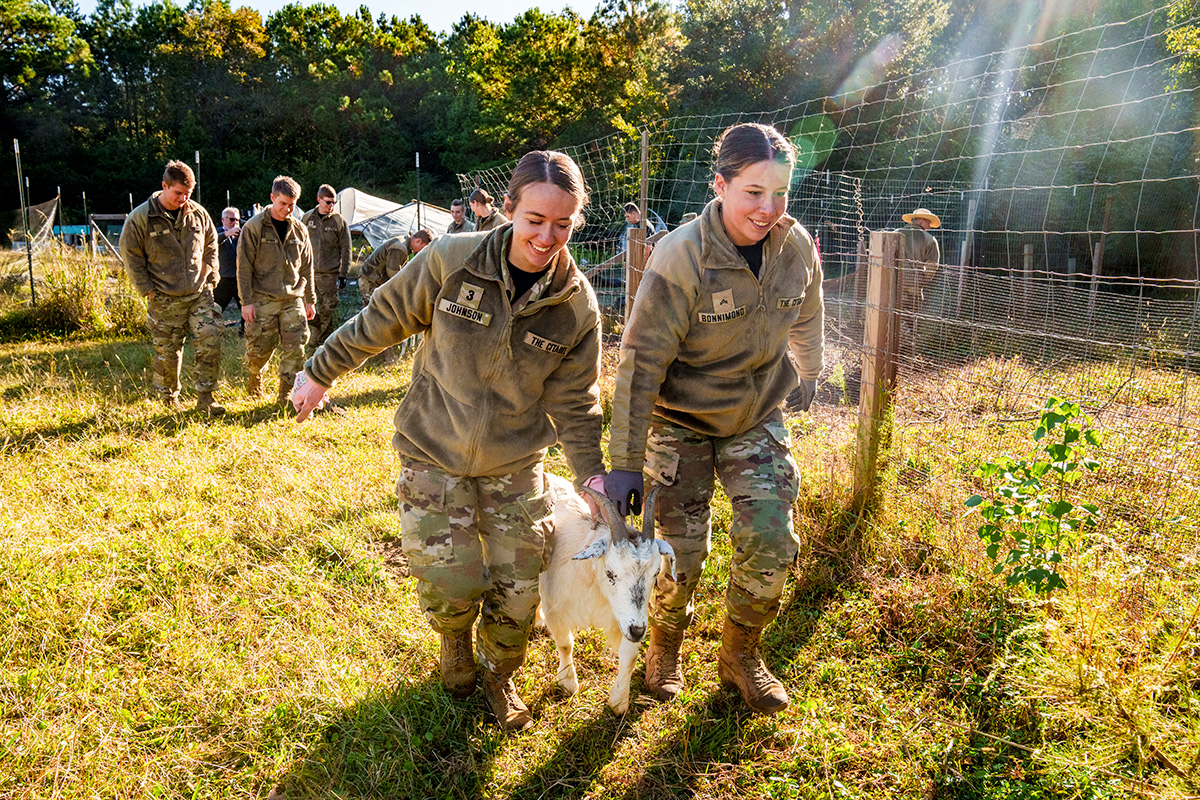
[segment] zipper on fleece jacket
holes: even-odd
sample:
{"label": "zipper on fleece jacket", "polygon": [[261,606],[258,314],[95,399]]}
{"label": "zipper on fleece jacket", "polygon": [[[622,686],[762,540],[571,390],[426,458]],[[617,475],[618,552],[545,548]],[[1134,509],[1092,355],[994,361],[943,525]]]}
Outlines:
{"label": "zipper on fleece jacket", "polygon": [[[580,290],[579,283],[574,283],[564,292],[558,295],[542,298],[527,305],[518,312],[514,313],[503,286],[501,287],[507,308],[503,338],[503,347],[497,349],[497,357],[494,361],[493,367],[486,375],[485,387],[489,387],[505,367],[513,362],[514,357],[511,343],[516,316],[528,316],[534,311],[545,306],[564,302]],[[468,474],[473,474],[480,452],[481,444],[489,423],[487,411],[490,405],[491,391],[485,388],[480,408],[479,421],[471,444],[468,460]],[[507,352],[507,362],[503,357]]]}

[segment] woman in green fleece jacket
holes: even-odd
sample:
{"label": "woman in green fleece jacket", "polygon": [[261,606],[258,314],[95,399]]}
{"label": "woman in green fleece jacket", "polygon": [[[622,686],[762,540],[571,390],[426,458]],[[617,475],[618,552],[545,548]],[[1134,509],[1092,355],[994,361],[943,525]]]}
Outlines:
{"label": "woman in green fleece jacket", "polygon": [[734,551],[726,597],[726,616],[717,670],[722,683],[737,688],[752,710],[771,713],[785,709],[789,700],[781,683],[767,669],[759,654],[760,633],[778,612],[787,572],[798,548],[790,511],[797,494],[797,473],[780,407],[786,397],[789,408],[808,409],[823,360],[822,271],[813,241],[803,226],[785,213],[795,157],[793,146],[775,129],[759,124],[740,124],[726,130],[715,146],[714,198],[696,220],[666,235],[654,249],[623,336],[615,385],[609,449],[613,470],[605,477],[605,489],[622,514],[642,494],[644,475],[661,485],[656,505],[657,530],[676,552],[675,576],[660,573],[650,608],[650,643],[646,656],[646,689],[660,699],[672,699],[684,686],[680,647],[694,611],[693,598],[711,545],[710,506],[718,476],[733,506],[729,534]]}
{"label": "woman in green fleece jacket", "polygon": [[477,688],[471,626],[479,619],[477,642],[486,701],[502,726],[512,731],[533,723],[510,678],[523,662],[538,599],[538,575],[549,554],[552,514],[541,470],[547,447],[559,441],[578,482],[597,486],[603,470],[599,397],[600,317],[594,293],[565,247],[588,199],[580,168],[562,152],[535,151],[520,159],[507,189],[513,221],[491,231],[440,237],[374,292],[367,308],[332,334],[308,362],[292,396],[300,422],[306,418],[338,376],[415,333],[426,337],[414,360],[412,384],[396,412],[393,445],[400,452],[401,476],[396,490],[402,502],[401,534],[423,613],[441,636],[440,672],[444,684],[454,696],[467,697]]}

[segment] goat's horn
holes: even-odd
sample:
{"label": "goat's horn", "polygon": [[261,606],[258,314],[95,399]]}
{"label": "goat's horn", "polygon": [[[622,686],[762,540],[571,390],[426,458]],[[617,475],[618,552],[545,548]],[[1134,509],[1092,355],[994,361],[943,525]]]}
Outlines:
{"label": "goat's horn", "polygon": [[654,484],[650,489],[645,496],[643,506],[642,535],[645,540],[652,541],[655,537],[655,532],[654,513],[657,494],[660,488],[660,484]]}
{"label": "goat's horn", "polygon": [[610,529],[611,535],[613,541],[632,538],[625,524],[624,519],[619,513],[615,505],[608,496],[587,486],[583,486],[582,490],[594,499],[600,506],[602,514]]}

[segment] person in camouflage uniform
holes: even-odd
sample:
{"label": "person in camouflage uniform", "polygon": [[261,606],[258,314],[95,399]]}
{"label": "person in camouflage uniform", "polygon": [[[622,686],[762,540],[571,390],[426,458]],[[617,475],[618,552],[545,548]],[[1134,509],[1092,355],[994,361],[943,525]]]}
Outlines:
{"label": "person in camouflage uniform", "polygon": [[397,236],[385,241],[364,260],[359,270],[358,284],[364,305],[368,303],[375,289],[399,272],[409,259],[432,241],[433,235],[428,229],[422,229],[409,236]]}
{"label": "person in camouflage uniform", "polygon": [[489,231],[495,229],[509,221],[503,213],[493,207],[494,199],[486,190],[480,188],[473,191],[469,198],[469,204],[476,217],[475,224],[475,231],[480,232]]}
{"label": "person in camouflage uniform", "polygon": [[245,335],[248,366],[248,394],[253,397],[260,396],[262,374],[273,352],[280,349],[278,403],[285,403],[288,399],[297,373],[302,369],[308,332],[307,321],[315,316],[313,256],[305,226],[291,216],[301,191],[299,186],[291,177],[279,176],[273,182],[270,206],[249,220],[240,233],[237,254],[238,291],[246,327]]}
{"label": "person in camouflage uniform", "polygon": [[451,202],[450,207],[452,218],[452,222],[447,226],[446,234],[453,234],[466,233],[475,231],[475,225],[465,218],[465,202],[460,198],[456,198]]}
{"label": "person in camouflage uniform", "polygon": [[300,421],[319,405],[337,377],[412,334],[425,333],[425,343],[417,352],[411,384],[396,413],[393,445],[400,453],[401,538],[423,613],[441,637],[439,668],[444,685],[455,697],[468,697],[477,687],[471,628],[478,619],[477,646],[486,703],[505,730],[531,726],[532,719],[511,678],[523,662],[538,602],[538,575],[551,557],[553,513],[541,466],[549,446],[558,441],[577,480],[595,486],[603,472],[599,397],[600,317],[595,295],[565,246],[581,219],[587,193],[578,166],[562,152],[534,151],[521,159],[509,183],[515,221],[491,232],[438,237],[393,278],[377,288],[369,305],[318,348],[298,378],[293,400]]}
{"label": "person in camouflage uniform", "polygon": [[173,160],[167,163],[161,188],[127,217],[119,240],[122,259],[133,286],[148,299],[148,326],[153,346],[152,367],[154,387],[165,405],[174,412],[183,409],[179,401],[181,360],[185,336],[191,335],[195,351],[196,408],[214,416],[225,412],[213,399],[219,378],[223,325],[212,292],[218,281],[216,230],[206,210],[189,198],[195,186],[194,174],[186,164]]}
{"label": "person in camouflage uniform", "polygon": [[317,206],[303,215],[301,222],[306,226],[313,252],[316,306],[316,315],[312,323],[315,334],[312,342],[318,347],[334,329],[339,301],[339,290],[345,286],[350,262],[351,238],[348,225],[342,216],[333,210],[336,195],[332,186],[323,183],[317,191]]}
{"label": "person in camouflage uniform", "polygon": [[736,688],[753,711],[773,713],[788,707],[787,691],[765,666],[758,650],[762,630],[778,613],[787,573],[799,549],[790,514],[798,491],[797,471],[779,404],[808,409],[823,361],[822,269],[811,236],[784,212],[795,158],[793,146],[773,128],[748,123],[728,128],[716,145],[715,194],[697,220],[666,235],[656,247],[643,278],[622,341],[614,395],[609,449],[613,470],[605,477],[605,491],[624,514],[640,501],[645,475],[661,486],[655,508],[658,532],[676,551],[676,575],[659,574],[650,607],[651,629],[646,661],[646,689],[660,699],[671,699],[685,686],[680,661],[683,638],[694,612],[693,598],[711,546],[710,506],[718,477],[734,509],[729,531],[733,552],[718,670],[722,683]]}

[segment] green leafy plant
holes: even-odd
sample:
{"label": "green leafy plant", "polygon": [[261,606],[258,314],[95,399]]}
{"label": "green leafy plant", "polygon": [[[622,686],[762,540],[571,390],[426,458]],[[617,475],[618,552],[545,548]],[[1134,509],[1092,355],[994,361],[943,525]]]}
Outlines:
{"label": "green leafy plant", "polygon": [[993,574],[1007,573],[1006,583],[1011,586],[1023,583],[1039,593],[1049,593],[1067,585],[1059,570],[1063,548],[1070,546],[1081,531],[1095,527],[1100,512],[1096,504],[1072,502],[1082,476],[1098,468],[1099,463],[1088,455],[1088,448],[1101,445],[1100,434],[1091,428],[1091,421],[1078,404],[1052,396],[1043,407],[1033,438],[1043,446],[1030,457],[1019,461],[1005,455],[978,467],[972,474],[991,485],[991,500],[977,494],[965,500],[966,507],[977,510],[985,522],[978,528],[978,536],[987,543],[987,555],[996,563]]}

